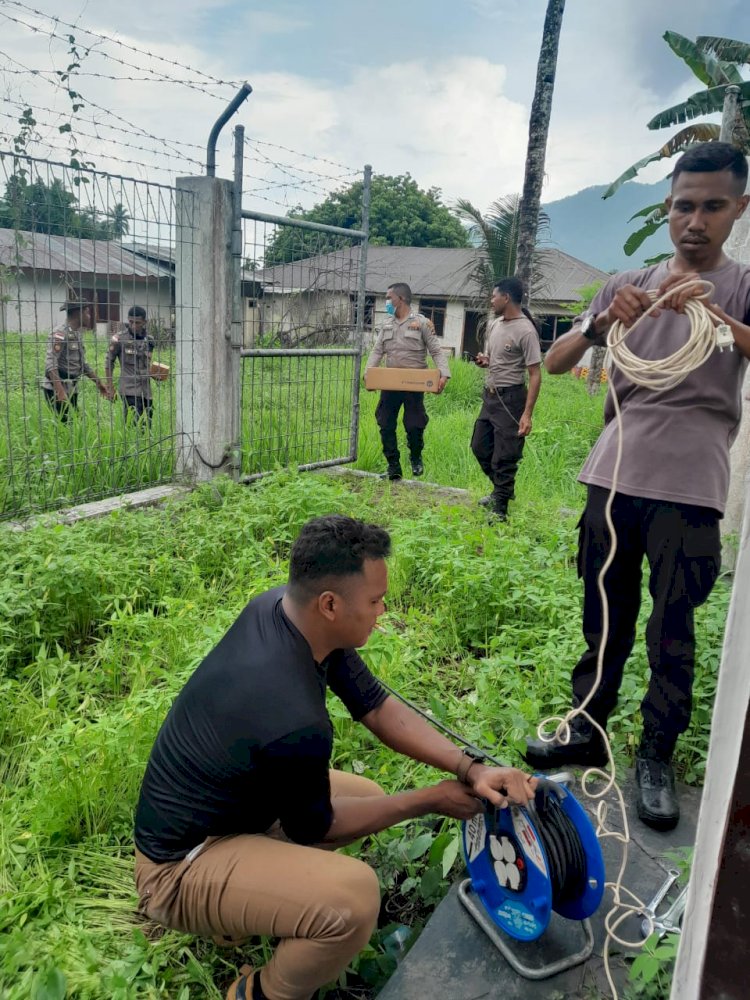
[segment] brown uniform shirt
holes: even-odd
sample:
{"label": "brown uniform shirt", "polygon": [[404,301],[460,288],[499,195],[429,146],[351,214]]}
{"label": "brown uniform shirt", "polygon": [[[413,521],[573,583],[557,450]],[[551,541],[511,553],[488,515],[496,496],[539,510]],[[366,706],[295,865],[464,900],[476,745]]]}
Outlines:
{"label": "brown uniform shirt", "polygon": [[51,379],[54,372],[66,386],[66,391],[70,391],[83,374],[95,379],[95,372],[86,361],[81,331],[72,329],[66,321],[53,330],[48,340],[45,361],[45,378],[43,384],[46,389],[55,389]]}
{"label": "brown uniform shirt", "polygon": [[487,389],[497,389],[514,385],[524,385],[526,378],[526,373],[529,366],[541,363],[541,349],[536,327],[523,315],[515,319],[507,320],[497,317],[489,323],[487,331],[487,353],[489,360],[485,384]]}
{"label": "brown uniform shirt", "polygon": [[[709,507],[724,513],[729,481],[729,449],[737,433],[741,412],[741,390],[747,362],[736,348],[715,349],[708,360],[674,388],[659,392],[636,386],[616,368],[610,381],[620,403],[622,414],[623,454],[616,490],[626,495]],[[684,345],[689,334],[689,319],[671,310],[663,310],[658,317],[644,320],[625,343],[640,358],[655,359],[666,357]],[[730,260],[715,271],[700,274],[715,286],[714,302],[733,318],[750,324],[750,267]],[[605,405],[605,427],[583,466],[579,481],[607,488],[611,487],[618,436],[613,404],[609,395]],[[666,262],[641,270],[613,275],[593,300],[590,310],[594,315],[608,307],[617,289],[627,283],[646,289],[656,289],[669,275]]]}
{"label": "brown uniform shirt", "polygon": [[107,377],[111,378],[115,362],[119,360],[120,368],[119,391],[121,396],[136,396],[145,399],[152,399],[152,392],[150,370],[151,359],[155,344],[151,336],[136,337],[127,326],[122,332],[113,336],[106,357],[105,368]]}
{"label": "brown uniform shirt", "polygon": [[405,319],[399,320],[394,316],[388,318],[380,329],[373,348],[367,362],[366,368],[378,367],[384,356],[388,368],[400,368],[423,369],[427,367],[426,358],[428,350],[443,377],[450,378],[450,372],[438,338],[435,333],[433,324],[423,315],[411,313]]}

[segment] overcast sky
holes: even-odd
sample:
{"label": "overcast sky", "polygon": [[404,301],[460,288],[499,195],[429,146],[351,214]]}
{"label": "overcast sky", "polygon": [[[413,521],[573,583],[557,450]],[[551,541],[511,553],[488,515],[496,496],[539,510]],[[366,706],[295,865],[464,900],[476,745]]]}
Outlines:
{"label": "overcast sky", "polygon": [[[66,35],[95,46],[83,59],[80,73],[136,77],[136,81],[80,75],[74,80],[86,106],[74,118],[75,129],[102,137],[82,139],[96,167],[167,182],[172,174],[200,172],[200,164],[164,156],[169,150],[202,162],[209,128],[233,93],[233,87],[209,85],[198,71],[223,80],[248,80],[255,90],[238,116],[250,138],[288,148],[259,145],[246,165],[246,205],[271,212],[315,201],[367,161],[380,173],[410,173],[422,187],[439,186],[447,202],[463,196],[484,209],[494,198],[521,190],[528,123],[546,0],[146,0],[32,0],[26,5],[0,0],[0,86],[6,102],[0,119],[1,149],[16,132],[17,103],[29,103],[35,110],[41,135],[62,152],[66,142],[56,129],[70,106],[67,94],[46,77],[24,71],[64,70],[68,63]],[[655,113],[701,87],[660,37],[667,28],[688,36],[711,34],[748,38],[747,0],[568,0],[562,30],[543,198],[549,202],[592,184],[609,182],[636,159],[656,148],[672,131],[649,133],[644,124]],[[231,177],[231,129],[226,127],[219,144],[218,174]],[[149,79],[150,71],[188,81],[222,99],[212,98],[185,85]],[[192,67],[192,71],[132,52],[131,45]],[[36,8],[77,25],[73,29],[31,12]],[[668,172],[662,165],[642,175],[652,181]],[[87,36],[84,27],[125,44]],[[142,134],[109,131],[108,124],[131,129]],[[92,102],[120,116],[120,121],[93,107]],[[48,146],[36,145],[35,153],[51,156]]]}

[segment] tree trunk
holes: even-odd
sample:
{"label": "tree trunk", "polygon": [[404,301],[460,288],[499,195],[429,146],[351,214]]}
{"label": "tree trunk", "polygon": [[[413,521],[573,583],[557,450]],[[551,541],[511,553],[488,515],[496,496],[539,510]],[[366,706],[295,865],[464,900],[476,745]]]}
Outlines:
{"label": "tree trunk", "polygon": [[532,280],[533,254],[535,244],[544,174],[546,149],[551,114],[559,41],[565,4],[565,0],[548,0],[537,72],[535,91],[530,114],[529,135],[520,216],[516,271],[524,286],[524,305],[528,305],[529,294]]}
{"label": "tree trunk", "polygon": [[606,348],[601,346],[595,346],[592,350],[591,359],[587,376],[587,390],[589,395],[593,396],[599,393],[601,386],[602,372],[604,368],[604,362],[606,354]]}

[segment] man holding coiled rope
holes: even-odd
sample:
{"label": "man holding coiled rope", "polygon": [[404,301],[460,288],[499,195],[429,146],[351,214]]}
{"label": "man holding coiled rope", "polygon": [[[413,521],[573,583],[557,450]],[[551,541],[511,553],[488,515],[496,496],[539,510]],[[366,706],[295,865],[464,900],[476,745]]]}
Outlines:
{"label": "man holding coiled rope", "polygon": [[[637,807],[641,820],[658,829],[672,829],[680,819],[671,760],[678,737],[689,726],[694,664],[694,609],[706,601],[720,570],[719,520],[723,515],[729,483],[729,448],[736,435],[741,413],[741,388],[750,352],[750,268],[728,258],[722,249],[734,224],[747,208],[747,160],[730,144],[715,142],[694,146],[677,161],[667,204],[674,257],[650,268],[614,275],[596,296],[589,311],[548,352],[544,364],[552,375],[569,371],[592,343],[618,345],[625,330],[631,364],[620,366],[617,352],[605,412],[605,427],[578,477],[589,490],[580,524],[578,571],[584,582],[583,632],[588,646],[572,673],[573,703],[589,714],[572,717],[570,739],[530,740],[526,760],[539,769],[574,764],[602,766],[608,759],[601,733],[617,702],[624,667],[633,645],[641,594],[642,560],[648,558],[653,609],[645,632],[651,676],[642,706],[643,732],[636,759]],[[715,346],[697,357],[693,344],[705,339],[706,326]],[[613,546],[607,508],[611,497],[611,520],[616,543],[610,564],[601,572]],[[672,373],[658,378],[659,360]],[[719,331],[718,339],[709,326],[713,320]]]}

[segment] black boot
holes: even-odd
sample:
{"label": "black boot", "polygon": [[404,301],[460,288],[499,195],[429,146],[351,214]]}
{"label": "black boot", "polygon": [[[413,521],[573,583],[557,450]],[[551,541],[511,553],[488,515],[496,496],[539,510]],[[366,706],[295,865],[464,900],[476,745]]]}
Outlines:
{"label": "black boot", "polygon": [[642,745],[637,754],[635,773],[637,790],[636,801],[638,816],[647,825],[657,830],[666,831],[673,829],[679,821],[680,812],[675,783],[674,771],[669,761],[645,755],[649,748]]}
{"label": "black boot", "polygon": [[423,475],[424,469],[423,464],[420,456],[416,457],[412,455],[411,458],[411,464],[412,472],[415,477],[419,477]]}
{"label": "black boot", "polygon": [[487,506],[487,509],[491,520],[497,522],[505,522],[508,518],[508,498],[498,498],[493,496]]}
{"label": "black boot", "polygon": [[391,461],[388,462],[388,467],[386,473],[381,474],[380,478],[395,481],[401,480],[403,476],[401,467],[398,459],[395,463]]}
{"label": "black boot", "polygon": [[609,762],[605,745],[600,735],[584,717],[577,716],[570,723],[570,739],[566,745],[556,739],[550,742],[534,739],[527,740],[526,761],[532,767],[539,770],[554,769],[573,765],[603,767]]}

